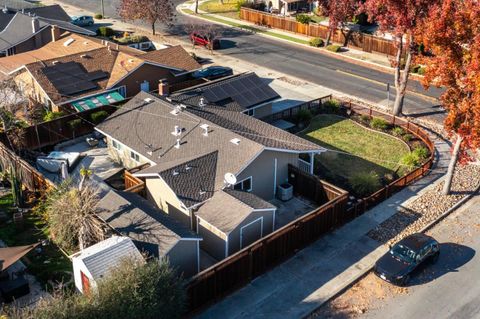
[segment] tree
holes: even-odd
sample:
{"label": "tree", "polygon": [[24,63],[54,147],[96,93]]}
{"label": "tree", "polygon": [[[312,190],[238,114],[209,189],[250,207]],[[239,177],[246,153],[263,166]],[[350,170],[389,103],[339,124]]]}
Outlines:
{"label": "tree", "polygon": [[[396,95],[393,107],[393,115],[401,115],[403,106],[413,55],[418,52],[415,47],[415,43],[414,34],[418,25],[427,17],[429,9],[441,0],[405,0],[401,1],[395,0],[366,0],[361,8],[368,14],[370,21],[376,21],[379,25],[382,32],[391,32],[395,38],[395,42],[397,51],[393,64],[394,70]],[[402,59],[405,53],[406,57]]]}
{"label": "tree", "polygon": [[72,180],[67,180],[59,186],[48,193],[44,209],[44,216],[52,233],[53,240],[61,247],[68,251],[75,251],[91,245],[104,239],[105,232],[103,223],[96,217],[96,205],[99,199],[98,194],[93,185],[86,183],[81,188],[73,184]]}
{"label": "tree", "polygon": [[101,318],[108,319],[127,318],[131,319],[180,318],[185,308],[185,292],[183,286],[183,282],[165,260],[159,261],[155,259],[145,263],[140,263],[126,259],[103,279],[99,281],[96,293],[88,295],[75,294],[60,290],[51,298],[41,299],[34,307],[20,308],[11,307],[5,311],[8,317],[14,319],[48,319],[52,318],[61,319],[88,319]]}
{"label": "tree", "polygon": [[155,23],[159,22],[168,26],[171,25],[175,13],[173,3],[169,0],[121,0],[120,6],[118,12],[121,18],[127,20],[143,20],[147,22],[151,25],[153,35],[155,35]]}
{"label": "tree", "polygon": [[431,8],[428,19],[418,29],[417,37],[422,41],[427,51],[432,52],[431,56],[423,58],[426,68],[423,84],[427,87],[431,85],[442,86],[446,89],[441,97],[443,107],[448,111],[444,124],[445,128],[455,140],[451,161],[449,165],[443,190],[444,194],[450,194],[455,167],[458,161],[465,163],[470,160],[468,150],[474,150],[480,147],[480,3],[476,0],[445,0]]}
{"label": "tree", "polygon": [[330,43],[331,38],[333,31],[334,33],[338,27],[344,36],[345,40],[342,46],[346,46],[348,42],[348,37],[351,31],[347,26],[347,23],[353,20],[358,9],[358,0],[319,0],[318,5],[322,12],[322,15],[329,17],[329,25],[327,37],[325,41],[327,47]]}

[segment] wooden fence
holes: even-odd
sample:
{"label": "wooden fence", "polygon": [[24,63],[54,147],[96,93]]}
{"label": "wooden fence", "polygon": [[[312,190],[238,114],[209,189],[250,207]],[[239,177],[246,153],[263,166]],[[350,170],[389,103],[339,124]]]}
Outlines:
{"label": "wooden fence", "polygon": [[96,124],[92,122],[91,114],[100,111],[105,111],[109,114],[113,113],[118,107],[110,105],[82,112],[70,114],[51,121],[45,122],[26,128],[24,132],[24,148],[29,150],[36,149],[57,144],[58,143],[72,139],[79,136],[92,133]]}
{"label": "wooden fence", "polygon": [[[270,28],[274,28],[313,37],[326,38],[329,31],[327,26],[312,23],[308,24],[303,24],[294,20],[294,19],[247,8],[242,7],[240,11],[240,18],[253,23]],[[359,32],[351,32],[346,34],[348,38],[347,46],[362,50],[366,52],[375,52],[394,56],[397,50],[394,41]],[[339,29],[332,33],[331,41],[344,45],[345,41],[345,36]]]}
{"label": "wooden fence", "polygon": [[147,163],[136,167],[129,170],[125,170],[124,172],[124,176],[125,190],[123,191],[137,193],[144,197],[145,197],[145,182],[141,179],[133,175],[134,173],[150,166],[150,165],[151,164]]}
{"label": "wooden fence", "polygon": [[288,109],[275,113],[269,115],[261,118],[261,120],[270,123],[282,119],[291,119],[301,110],[308,110],[315,114],[319,111],[324,102],[331,100],[333,98],[331,94],[326,96],[309,101]]}

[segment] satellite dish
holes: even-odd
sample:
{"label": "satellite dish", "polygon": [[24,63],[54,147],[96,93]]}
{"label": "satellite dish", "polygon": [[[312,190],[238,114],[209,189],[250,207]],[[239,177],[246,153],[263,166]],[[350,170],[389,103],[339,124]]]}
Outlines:
{"label": "satellite dish", "polygon": [[224,177],[224,179],[225,183],[229,185],[233,185],[236,184],[237,180],[235,175],[231,173],[226,173]]}

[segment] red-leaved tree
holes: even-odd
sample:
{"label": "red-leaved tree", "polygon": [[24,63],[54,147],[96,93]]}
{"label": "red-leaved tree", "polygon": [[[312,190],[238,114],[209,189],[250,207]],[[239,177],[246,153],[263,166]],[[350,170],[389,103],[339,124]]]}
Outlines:
{"label": "red-leaved tree", "polygon": [[[417,27],[427,16],[429,9],[434,5],[440,2],[439,0],[366,0],[362,8],[368,15],[370,20],[378,23],[381,31],[390,33],[394,36],[397,50],[395,58],[393,62],[395,81],[396,97],[394,102],[393,111],[393,115],[400,115],[402,111],[404,99],[406,93],[408,78],[413,56],[416,52],[414,34]],[[406,55],[404,60],[402,61],[404,54]]]}
{"label": "red-leaved tree", "polygon": [[443,194],[449,194],[456,164],[459,159],[461,164],[469,161],[468,150],[477,150],[480,146],[480,2],[476,0],[443,0],[441,4],[436,5],[430,10],[429,17],[418,29],[418,38],[422,40],[427,50],[431,51],[432,57],[423,58],[426,68],[424,82],[426,86],[433,85],[445,87],[445,91],[441,97],[442,104],[447,111],[447,115],[444,125],[447,131],[450,132],[455,141],[453,149],[452,159],[449,166],[443,190]]}
{"label": "red-leaved tree", "polygon": [[348,36],[349,32],[347,29],[347,23],[352,21],[358,9],[359,4],[357,0],[319,0],[318,3],[319,9],[323,16],[329,17],[329,28],[326,40],[325,41],[326,45],[330,44],[331,37],[333,32],[338,28],[342,31],[345,39],[343,46],[346,46],[348,42]]}
{"label": "red-leaved tree", "polygon": [[166,25],[170,25],[175,14],[174,7],[170,0],[121,0],[118,12],[121,18],[125,20],[143,20],[150,24],[152,28],[152,34],[155,35],[155,23],[159,22]]}

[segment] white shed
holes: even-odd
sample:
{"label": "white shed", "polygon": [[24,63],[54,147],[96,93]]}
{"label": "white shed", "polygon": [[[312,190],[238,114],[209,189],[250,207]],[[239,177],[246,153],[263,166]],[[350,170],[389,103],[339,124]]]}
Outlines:
{"label": "white shed", "polygon": [[130,238],[117,236],[113,236],[107,239],[89,247],[73,255],[72,258],[75,285],[80,292],[84,293],[88,293],[97,286],[96,281],[104,277],[113,268],[119,265],[123,260],[128,259],[138,260],[140,262],[144,261],[143,257]]}

